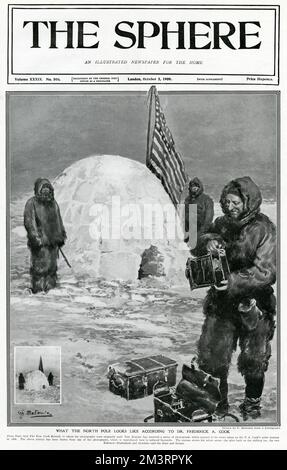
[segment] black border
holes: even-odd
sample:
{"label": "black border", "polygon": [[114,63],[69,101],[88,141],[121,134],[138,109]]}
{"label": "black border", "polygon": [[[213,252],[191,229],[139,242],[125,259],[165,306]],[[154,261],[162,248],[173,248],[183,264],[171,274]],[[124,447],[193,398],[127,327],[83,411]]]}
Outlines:
{"label": "black border", "polygon": [[[221,85],[249,85],[278,86],[280,82],[279,72],[280,18],[280,5],[226,5],[208,8],[201,8],[210,6],[210,4],[206,4],[190,6],[183,5],[143,4],[142,5],[136,4],[70,4],[70,6],[62,4],[27,4],[19,7],[17,4],[8,4],[8,23],[7,27],[8,31],[7,52],[7,84],[16,85],[79,85],[97,85],[123,85],[136,86],[149,85],[149,83],[141,82],[126,83],[98,82],[90,83],[86,82],[82,83],[64,82],[60,83],[56,82],[25,81],[13,82],[8,80],[14,75],[24,77],[35,76],[78,76],[126,76],[167,76],[171,77],[180,76],[219,76],[226,77],[230,76],[235,77],[243,76],[268,77],[276,77],[276,64],[277,66],[277,82],[267,83],[262,79],[263,83],[253,82],[232,83],[225,82],[221,83],[213,82],[177,82],[175,83],[171,81],[163,82],[154,81],[153,83],[159,85]],[[13,73],[13,10],[40,10],[44,9],[73,10],[81,9],[94,10],[119,10],[123,9],[136,10],[141,10],[150,9],[151,6],[153,10],[198,10],[202,9],[207,10],[237,10],[260,11],[269,10],[274,11],[274,53],[273,74],[233,74],[207,73],[203,74],[197,73],[105,73],[28,73]],[[278,37],[277,34],[277,11],[278,13]],[[11,31],[10,28],[10,12],[11,14]],[[11,55],[9,46],[11,43]],[[25,8],[31,6],[30,8]]]}
{"label": "black border", "polygon": [[[186,90],[184,91],[169,91],[159,92],[162,94],[188,94],[193,95],[222,94],[258,94],[271,94],[276,96],[277,112],[276,128],[277,132],[276,167],[276,201],[277,249],[277,273],[278,277],[276,287],[277,313],[277,326],[276,330],[277,340],[277,395],[276,422],[260,422],[256,423],[251,421],[236,423],[192,423],[146,423],[112,423],[108,422],[84,423],[55,423],[15,423],[11,421],[11,407],[13,402],[11,395],[11,347],[10,324],[10,257],[11,253],[10,238],[10,188],[11,178],[9,133],[10,129],[9,98],[11,96],[43,94],[50,94],[50,91],[6,91],[6,99],[5,103],[6,107],[6,306],[6,328],[7,340],[6,344],[7,358],[7,427],[55,427],[59,426],[64,427],[112,427],[173,427],[234,428],[246,428],[275,427],[281,425],[281,337],[281,261],[280,257],[281,249],[281,182],[280,178],[281,174],[281,92],[277,90],[264,91],[234,90],[228,90],[216,91],[212,90],[200,91]],[[61,95],[69,94],[78,95],[94,95],[106,93],[102,91],[56,91],[53,93]],[[126,94],[137,94],[146,95],[146,92],[140,91],[108,91],[106,92],[113,95]]]}

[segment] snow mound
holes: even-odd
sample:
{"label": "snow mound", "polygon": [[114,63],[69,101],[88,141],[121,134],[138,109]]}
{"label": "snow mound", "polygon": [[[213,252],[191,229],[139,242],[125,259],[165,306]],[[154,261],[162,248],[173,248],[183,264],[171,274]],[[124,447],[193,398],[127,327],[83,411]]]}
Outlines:
{"label": "snow mound", "polygon": [[152,245],[157,247],[163,261],[163,274],[174,281],[183,279],[186,259],[188,254],[183,238],[180,221],[174,208],[161,183],[146,166],[139,162],[115,155],[102,155],[90,157],[77,161],[61,173],[54,182],[55,195],[59,205],[68,237],[64,251],[77,274],[116,280],[137,280],[143,253]]}
{"label": "snow mound", "polygon": [[49,384],[47,379],[44,373],[39,370],[28,372],[25,378],[25,389],[39,391],[45,389],[49,387]]}

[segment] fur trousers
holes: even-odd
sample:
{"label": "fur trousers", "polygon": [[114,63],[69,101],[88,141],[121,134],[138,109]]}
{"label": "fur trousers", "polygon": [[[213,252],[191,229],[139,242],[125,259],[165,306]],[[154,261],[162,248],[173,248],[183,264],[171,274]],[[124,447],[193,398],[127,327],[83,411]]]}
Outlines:
{"label": "fur trousers", "polygon": [[223,400],[227,400],[228,390],[228,386],[227,379],[233,351],[235,351],[238,343],[241,351],[238,358],[238,369],[244,378],[246,386],[245,393],[250,398],[257,398],[261,396],[264,385],[264,377],[268,367],[269,360],[271,356],[271,341],[273,337],[275,329],[275,323],[274,319],[275,311],[275,299],[274,295],[269,304],[269,312],[261,306],[262,315],[254,329],[250,330],[243,324],[240,314],[236,306],[229,301],[224,293],[216,292],[212,288],[208,293],[204,306],[205,320],[202,328],[202,332],[198,344],[198,359],[200,367],[205,371],[220,379],[220,389]]}
{"label": "fur trousers", "polygon": [[39,249],[31,249],[31,266],[30,271],[31,277],[32,291],[33,293],[42,292],[40,291],[46,292],[56,287],[57,279],[57,269],[58,247],[44,246]]}

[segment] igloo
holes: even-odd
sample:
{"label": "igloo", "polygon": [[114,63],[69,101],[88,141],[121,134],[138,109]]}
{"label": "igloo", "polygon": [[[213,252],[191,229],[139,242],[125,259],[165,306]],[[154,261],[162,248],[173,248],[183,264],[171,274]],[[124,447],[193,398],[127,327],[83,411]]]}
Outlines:
{"label": "igloo", "polygon": [[33,370],[35,371],[28,372],[25,378],[25,389],[38,391],[43,390],[49,387],[49,384],[47,379],[44,373],[39,370]]}
{"label": "igloo", "polygon": [[188,255],[186,245],[182,242],[183,236],[180,220],[167,194],[158,178],[142,163],[124,157],[113,155],[102,155],[89,157],[78,161],[63,171],[54,181],[55,195],[61,211],[68,238],[64,250],[77,274],[116,280],[137,280],[143,252],[154,245],[162,256],[164,275],[173,280],[183,279],[186,259]]}

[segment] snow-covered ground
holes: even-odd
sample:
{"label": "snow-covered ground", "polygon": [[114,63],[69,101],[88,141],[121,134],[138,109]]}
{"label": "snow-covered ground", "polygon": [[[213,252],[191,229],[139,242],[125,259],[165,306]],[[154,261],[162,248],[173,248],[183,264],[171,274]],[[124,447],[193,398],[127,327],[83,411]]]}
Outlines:
{"label": "snow-covered ground", "polygon": [[[144,418],[153,412],[153,400],[151,396],[143,399],[128,401],[109,392],[106,374],[109,363],[162,353],[178,362],[178,381],[180,377],[182,364],[189,362],[196,350],[196,343],[199,337],[203,320],[202,305],[205,289],[190,292],[188,285],[171,285],[160,279],[129,282],[106,281],[102,279],[96,281],[78,276],[75,267],[72,271],[64,264],[63,260],[59,260],[59,287],[45,295],[41,294],[33,295],[29,294],[29,255],[22,227],[23,199],[11,203],[11,305],[10,310],[12,423],[32,421],[28,416],[19,417],[19,409],[30,409],[31,405],[13,405],[13,362],[14,346],[61,346],[62,360],[62,372],[61,383],[62,405],[45,405],[45,409],[52,413],[52,417],[34,418],[32,422],[57,423],[143,423]],[[276,337],[273,341],[273,353],[267,374],[263,400],[262,417],[255,423],[276,422],[277,374]],[[230,401],[234,412],[244,395],[244,382],[236,368],[237,351],[234,356],[229,378],[230,384]],[[264,204],[262,210],[275,221],[275,204]]]}
{"label": "snow-covered ground", "polygon": [[15,403],[20,404],[29,404],[30,406],[34,404],[43,404],[60,403],[61,399],[60,392],[60,381],[55,378],[54,385],[48,387],[42,390],[37,391],[35,390],[28,390],[24,389],[20,390],[17,386],[15,392]]}

